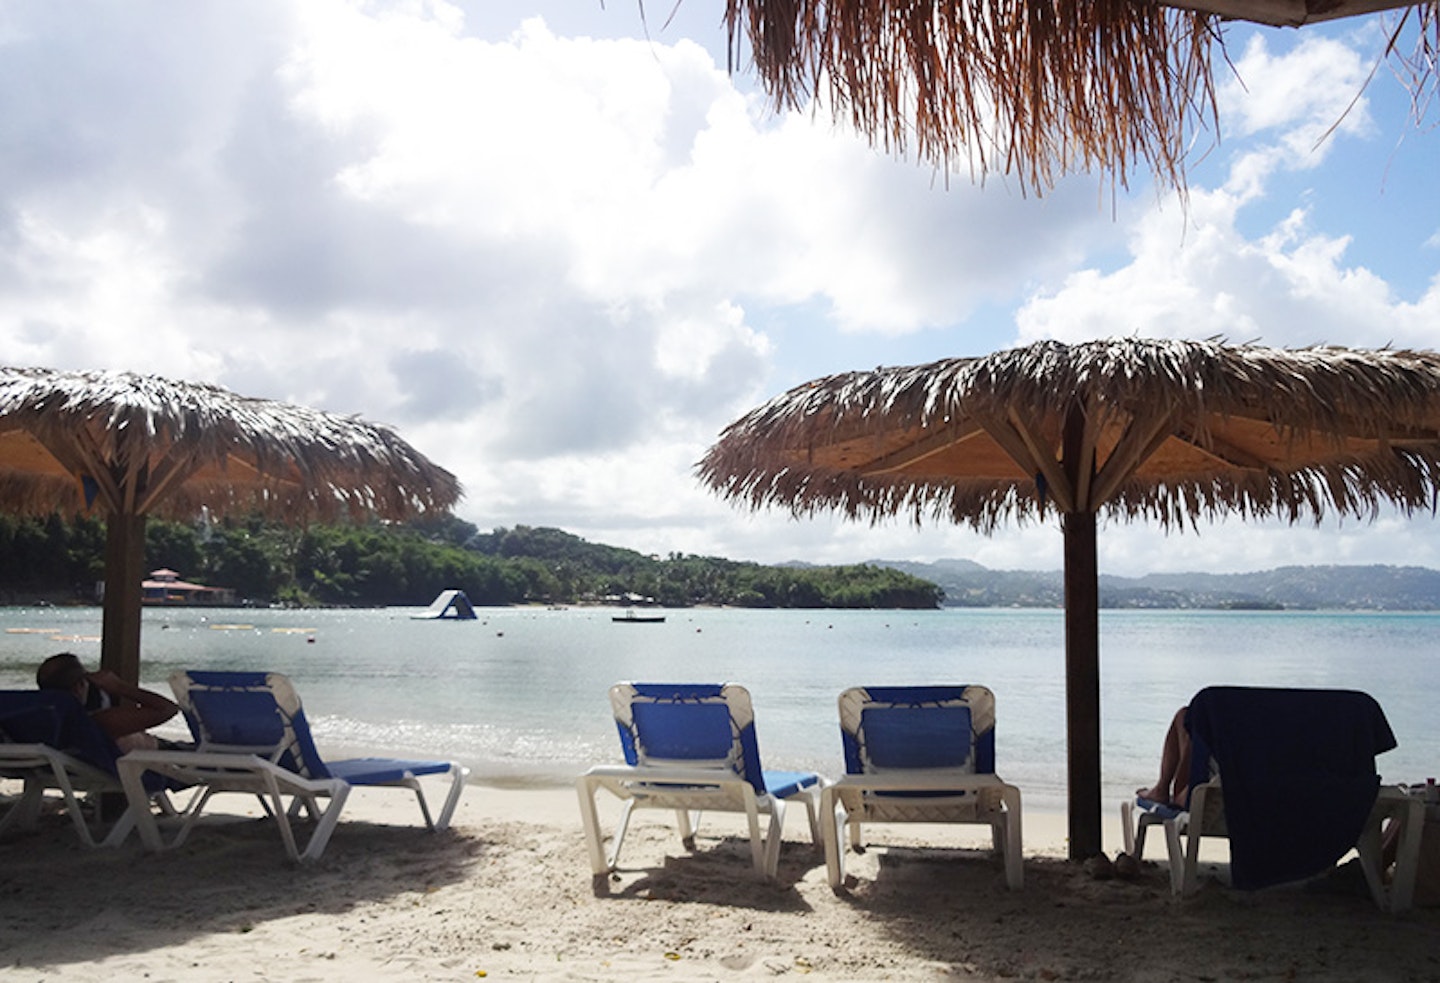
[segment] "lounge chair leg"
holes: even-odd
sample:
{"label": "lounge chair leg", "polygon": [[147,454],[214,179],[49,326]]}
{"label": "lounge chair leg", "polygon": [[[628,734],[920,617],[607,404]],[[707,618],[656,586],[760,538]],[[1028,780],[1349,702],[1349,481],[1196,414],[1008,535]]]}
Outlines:
{"label": "lounge chair leg", "polygon": [[607,873],[611,866],[605,854],[599,823],[595,797],[598,785],[582,777],[576,783],[587,850],[593,875],[599,876]]}
{"label": "lounge chair leg", "polygon": [[828,882],[832,889],[838,889],[843,882],[844,874],[843,868],[844,838],[847,815],[834,789],[828,787],[821,792],[820,810],[824,825],[822,831]]}
{"label": "lounge chair leg", "polygon": [[[746,816],[750,835],[752,858],[755,867],[764,877],[769,875],[767,858],[768,850],[768,838],[762,838],[757,805],[753,791],[747,787],[745,793]],[[774,823],[772,818],[772,832]]]}
{"label": "lounge chair leg", "polygon": [[468,769],[458,765],[451,770],[451,785],[445,801],[433,827],[437,831],[445,831],[449,826],[468,777]]}
{"label": "lounge chair leg", "polygon": [[55,782],[55,786],[62,794],[66,809],[81,840],[86,846],[94,848],[98,845],[80,806],[79,801],[69,777],[64,768],[52,762],[52,772]]}
{"label": "lounge chair leg", "polygon": [[[1189,814],[1191,818],[1187,823],[1187,839],[1185,856],[1179,893],[1187,896],[1198,890],[1198,855],[1200,844],[1208,790],[1205,785],[1199,785],[1191,791]],[[1175,828],[1174,839],[1178,847],[1179,835],[1179,820],[1166,820],[1167,842],[1171,837],[1170,829]]]}
{"label": "lounge chair leg", "polygon": [[806,790],[803,794],[803,799],[810,828],[812,843],[815,849],[822,849],[822,832],[819,824],[821,789],[817,786]]}
{"label": "lounge chair leg", "polygon": [[435,825],[432,816],[428,807],[428,803],[422,789],[417,781],[411,786],[416,796],[419,807],[421,811],[423,820],[426,826],[428,831],[435,831]]}
{"label": "lounge chair leg", "polygon": [[311,835],[306,849],[299,857],[300,861],[318,860],[325,850],[334,831],[350,789],[348,784],[341,783],[335,793],[330,797],[328,806],[324,811]]}
{"label": "lounge chair leg", "polygon": [[426,826],[432,833],[442,831],[448,828],[469,770],[454,764],[445,774],[451,777],[451,784],[438,818],[432,816],[422,783],[418,777],[407,773],[405,780],[395,783],[408,788],[414,792]]}
{"label": "lounge chair leg", "polygon": [[[290,824],[290,811],[285,808],[282,798],[272,779],[269,782],[270,788],[267,794],[267,800],[271,807],[273,815],[280,829],[281,837],[288,856],[292,862],[299,863],[300,857],[293,830]],[[295,808],[299,800],[292,801],[291,808]]]}
{"label": "lounge chair leg", "polygon": [[[1164,820],[1161,825],[1165,836],[1170,869],[1172,894],[1179,895],[1185,892],[1186,877],[1192,878],[1196,876],[1194,868],[1187,859],[1181,845],[1180,820],[1177,818]],[[1198,859],[1198,844],[1199,836],[1195,834],[1194,839],[1196,855]]]}
{"label": "lounge chair leg", "polygon": [[1023,850],[1021,793],[1017,786],[1003,784],[1001,794],[1006,813],[1005,818],[1006,833],[1005,859],[1007,886],[1012,890],[1020,890],[1023,886]]}
{"label": "lounge chair leg", "polygon": [[676,809],[676,816],[682,844],[687,851],[693,852],[695,848],[695,840],[700,817],[700,811],[692,813],[686,809]]}
{"label": "lounge chair leg", "polygon": [[32,829],[37,823],[43,799],[44,784],[28,776],[24,781],[23,791],[19,799],[13,804],[0,822],[0,833],[13,828],[21,830]]}
{"label": "lounge chair leg", "polygon": [[[1412,797],[1400,805],[1398,810],[1392,811],[1382,799],[1378,799],[1357,844],[1361,866],[1374,899],[1381,910],[1402,911],[1411,908],[1419,859],[1419,849],[1425,815],[1425,805],[1419,797]],[[1387,816],[1400,825],[1393,874],[1388,893],[1384,882],[1382,824]]]}
{"label": "lounge chair leg", "polygon": [[120,847],[137,824],[134,806],[127,806],[126,811],[115,823],[100,845],[104,847],[113,848]]}
{"label": "lounge chair leg", "polygon": [[772,813],[765,841],[764,868],[762,872],[768,879],[775,879],[778,872],[778,861],[781,848],[786,804],[783,800],[772,799]]}
{"label": "lounge chair leg", "polygon": [[627,800],[623,806],[612,841],[612,848],[606,860],[606,870],[612,870],[618,865],[618,857],[625,837],[628,830],[628,826],[634,806],[634,800]]}

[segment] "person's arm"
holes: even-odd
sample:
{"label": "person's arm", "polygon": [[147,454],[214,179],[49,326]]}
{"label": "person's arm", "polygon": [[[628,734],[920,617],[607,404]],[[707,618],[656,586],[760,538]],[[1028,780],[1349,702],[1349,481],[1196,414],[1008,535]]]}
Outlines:
{"label": "person's arm", "polygon": [[111,707],[93,713],[93,718],[112,739],[142,732],[167,721],[180,711],[178,705],[164,696],[138,687],[125,681],[110,670],[101,670],[88,675],[91,685],[100,688],[111,696],[113,703]]}

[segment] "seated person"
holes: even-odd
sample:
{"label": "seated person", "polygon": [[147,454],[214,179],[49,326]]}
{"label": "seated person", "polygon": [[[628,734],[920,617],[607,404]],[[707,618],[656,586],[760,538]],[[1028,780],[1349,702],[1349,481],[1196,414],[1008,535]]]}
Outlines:
{"label": "seated person", "polygon": [[1159,779],[1153,787],[1137,789],[1137,797],[1160,805],[1183,809],[1187,808],[1188,788],[1191,766],[1191,740],[1186,725],[1187,706],[1182,706],[1172,719],[1163,743]]}
{"label": "seated person", "polygon": [[145,731],[171,719],[179,710],[179,706],[168,698],[127,683],[110,670],[87,671],[77,656],[70,653],[60,653],[46,659],[37,670],[36,678],[39,689],[71,692],[96,722],[112,739],[123,753],[139,749],[174,748],[174,743],[161,741]]}

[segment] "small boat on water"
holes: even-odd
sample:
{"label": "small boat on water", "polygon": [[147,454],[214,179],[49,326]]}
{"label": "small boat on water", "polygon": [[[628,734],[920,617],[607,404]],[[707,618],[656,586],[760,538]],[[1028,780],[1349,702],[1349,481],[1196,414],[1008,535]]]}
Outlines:
{"label": "small boat on water", "polygon": [[622,615],[618,615],[612,616],[612,621],[619,623],[663,623],[666,619],[666,615],[646,615],[638,614],[632,609],[627,611]]}

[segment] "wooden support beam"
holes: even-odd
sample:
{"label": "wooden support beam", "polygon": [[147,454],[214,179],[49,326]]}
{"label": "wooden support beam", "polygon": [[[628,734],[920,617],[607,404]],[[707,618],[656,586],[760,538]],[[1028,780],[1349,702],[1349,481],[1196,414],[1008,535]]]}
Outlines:
{"label": "wooden support beam", "polygon": [[1407,7],[1414,4],[1389,0],[1291,0],[1164,0],[1167,6],[1215,14],[1225,19],[1245,21],[1280,27],[1295,27],[1336,19]]}
{"label": "wooden support beam", "polygon": [[[1057,508],[1062,512],[1073,512],[1076,507],[1076,489],[1056,457],[1056,453],[1013,408],[1009,414],[1008,425],[1025,450],[1025,455],[1032,462],[1028,472],[1043,475]],[[1014,458],[1018,462],[1022,458]]]}
{"label": "wooden support beam", "polygon": [[930,433],[916,442],[882,456],[859,470],[867,476],[884,474],[903,469],[965,441],[985,430],[977,421],[967,421],[965,425],[951,424]]}
{"label": "wooden support beam", "polygon": [[112,514],[107,517],[107,538],[105,554],[105,593],[103,602],[101,667],[112,671],[128,682],[138,685],[139,679],[142,596],[146,516],[133,514]]}

